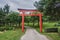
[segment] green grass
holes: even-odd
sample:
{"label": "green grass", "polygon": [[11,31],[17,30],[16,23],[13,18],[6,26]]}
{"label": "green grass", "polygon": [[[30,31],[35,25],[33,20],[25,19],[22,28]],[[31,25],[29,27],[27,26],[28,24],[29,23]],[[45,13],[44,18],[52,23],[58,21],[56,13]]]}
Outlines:
{"label": "green grass", "polygon": [[44,35],[48,35],[46,36],[50,38],[49,39],[51,38],[51,40],[60,40],[60,37],[58,33],[43,33]]}
{"label": "green grass", "polygon": [[54,24],[55,26],[56,22],[43,22],[43,28],[48,28],[55,27]]}
{"label": "green grass", "polygon": [[[45,35],[51,40],[60,40],[60,37],[58,33],[48,33],[44,32],[44,29],[43,32],[41,34]],[[36,29],[40,34],[39,28],[36,28]]]}
{"label": "green grass", "polygon": [[13,30],[5,31],[7,32],[0,33],[0,40],[19,40],[24,33],[22,33],[21,29],[18,29],[14,31]]}
{"label": "green grass", "polygon": [[[58,33],[48,33],[44,32],[45,27],[46,28],[51,28],[56,26],[53,26],[57,23],[55,22],[44,22],[43,25],[43,32],[41,34],[45,35],[51,40],[60,40],[60,37]],[[36,28],[36,29],[40,34],[39,28]],[[57,27],[59,28],[58,25]]]}

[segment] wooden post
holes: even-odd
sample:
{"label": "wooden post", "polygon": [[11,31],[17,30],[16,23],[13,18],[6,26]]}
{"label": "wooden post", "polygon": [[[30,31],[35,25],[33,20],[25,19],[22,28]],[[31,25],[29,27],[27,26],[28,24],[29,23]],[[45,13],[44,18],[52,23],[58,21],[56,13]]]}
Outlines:
{"label": "wooden post", "polygon": [[22,32],[24,32],[24,11],[22,14]]}
{"label": "wooden post", "polygon": [[42,14],[39,14],[39,22],[40,28],[40,32],[42,32]]}

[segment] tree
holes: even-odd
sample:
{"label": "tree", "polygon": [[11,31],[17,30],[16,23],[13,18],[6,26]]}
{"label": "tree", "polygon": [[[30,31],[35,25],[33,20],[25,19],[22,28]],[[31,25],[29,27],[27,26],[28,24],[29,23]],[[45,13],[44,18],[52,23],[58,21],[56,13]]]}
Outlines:
{"label": "tree", "polygon": [[18,23],[20,28],[21,18],[19,15],[18,17],[19,13],[15,12],[10,12],[10,13],[7,17],[6,21],[11,24],[10,25],[10,26],[14,26],[15,23],[16,27],[18,27]]}
{"label": "tree", "polygon": [[4,23],[4,19],[5,15],[2,8],[0,8],[0,25],[3,25]]}
{"label": "tree", "polygon": [[[55,21],[59,20],[60,14],[59,16],[60,13],[57,13],[58,8],[55,8],[56,4],[57,1],[57,3],[60,2],[59,0],[40,0],[39,2],[35,2],[35,6],[38,10],[38,7],[41,11],[42,8],[43,11],[42,12],[45,14],[43,15],[50,16],[49,19],[50,20],[54,21],[55,19]],[[41,7],[39,7],[39,5],[43,6]]]}
{"label": "tree", "polygon": [[8,24],[6,20],[6,18],[9,14],[8,15],[10,8],[11,7],[7,4],[6,4],[3,9],[4,15],[5,13],[4,22],[5,22],[5,26]]}
{"label": "tree", "polygon": [[10,6],[7,4],[6,4],[3,9],[6,14],[10,13],[9,12]]}
{"label": "tree", "polygon": [[43,12],[45,4],[45,0],[40,0],[39,2],[35,1],[34,5],[39,11]]}
{"label": "tree", "polygon": [[28,23],[28,26],[30,21],[31,23],[31,16],[26,16],[25,18],[25,22]]}
{"label": "tree", "polygon": [[32,15],[31,20],[33,23],[33,27],[35,27],[35,24],[38,20],[38,28],[39,26],[39,17],[37,16],[33,16]]}

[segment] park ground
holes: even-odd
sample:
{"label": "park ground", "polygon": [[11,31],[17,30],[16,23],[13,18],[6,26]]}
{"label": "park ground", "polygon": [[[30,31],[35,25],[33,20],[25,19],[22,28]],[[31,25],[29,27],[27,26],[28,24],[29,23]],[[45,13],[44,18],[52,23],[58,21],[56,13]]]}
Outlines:
{"label": "park ground", "polygon": [[[41,34],[45,35],[51,40],[60,40],[60,26],[55,26],[55,24],[59,23],[57,22],[44,22],[43,25],[43,32]],[[45,30],[47,28],[58,28],[59,33],[48,33],[44,32],[44,28]],[[36,29],[40,34],[39,28],[36,28]]]}
{"label": "park ground", "polygon": [[5,32],[0,32],[0,40],[19,40],[20,38],[24,33],[22,33],[21,29],[15,29],[17,30],[12,31],[14,30],[10,30]]}
{"label": "park ground", "polygon": [[[42,13],[43,15],[42,15],[42,18],[43,20],[42,20],[43,21],[43,32],[41,34],[39,28],[38,24],[39,24],[39,17],[38,16],[26,16],[26,17],[24,17],[25,20],[24,21],[25,22],[25,26],[28,26],[33,28],[35,28],[36,31],[39,32],[40,34],[47,36],[50,40],[60,40],[60,0],[41,0],[37,2],[36,0],[33,4],[35,6],[36,10],[39,10],[41,14]],[[0,1],[0,3],[3,3],[3,4],[0,6],[0,40],[20,40],[21,37],[22,37],[22,35],[24,35],[26,31],[22,32],[22,30],[21,30],[21,25],[20,25],[22,21],[22,17],[21,16],[19,16],[19,12],[13,11],[13,8],[15,9],[14,7],[16,7],[16,10],[18,7],[13,4],[16,4],[18,1],[16,1],[14,0],[14,3],[12,4],[14,6],[13,8],[10,7],[11,5],[9,5],[9,2],[6,3],[5,2],[3,3],[3,1]],[[45,29],[48,29],[48,28],[58,28],[58,32],[55,33],[53,32],[53,33],[47,33],[47,32],[45,32]],[[38,14],[39,12],[38,11],[37,12],[31,12],[35,14]],[[27,3],[27,1],[23,1]],[[19,6],[19,4],[20,2],[17,4]],[[28,5],[24,7],[27,7]],[[27,12],[27,13],[30,13],[30,12]],[[30,1],[28,1],[29,3]],[[22,6],[23,4],[21,4]],[[31,4],[31,3],[29,5]],[[5,5],[5,4],[7,4]],[[12,1],[11,1],[12,2]],[[23,2],[22,2],[23,3]],[[5,3],[5,4],[4,3]],[[25,4],[25,3],[24,3]],[[4,4],[4,5],[3,4]],[[31,10],[31,9],[30,9]],[[21,12],[20,12],[21,13]],[[20,29],[19,28],[20,28]]]}
{"label": "park ground", "polygon": [[31,28],[28,26],[30,28],[26,28],[26,32],[25,33],[21,38],[21,40],[50,40],[47,38],[48,37],[38,32],[33,28]]}
{"label": "park ground", "polygon": [[[17,29],[15,30],[9,30],[5,32],[0,32],[0,40],[19,40],[22,36],[22,34],[23,36],[25,32],[21,32],[23,31],[21,29]],[[46,28],[52,27],[56,27],[54,25],[58,22],[44,22],[43,25],[43,32],[41,34],[45,35],[46,36],[51,40],[60,40],[60,36],[59,33],[48,33],[44,32],[45,27]],[[39,28],[35,28],[36,29],[40,34]],[[33,23],[28,23],[31,25]],[[58,26],[57,26],[58,28],[60,27]],[[26,24],[26,23],[25,22],[25,24]]]}

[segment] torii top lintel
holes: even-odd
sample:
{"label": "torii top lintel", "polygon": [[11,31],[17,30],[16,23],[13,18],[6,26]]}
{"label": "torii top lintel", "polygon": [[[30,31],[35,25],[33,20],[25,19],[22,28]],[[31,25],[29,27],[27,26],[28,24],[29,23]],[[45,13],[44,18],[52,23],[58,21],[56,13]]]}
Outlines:
{"label": "torii top lintel", "polygon": [[[26,16],[35,16],[42,15],[39,11],[35,9],[18,9],[18,11],[23,13],[25,17]],[[25,12],[31,12],[31,14],[27,15],[29,14],[25,14]],[[38,14],[32,14],[32,12],[39,12]],[[22,16],[22,14],[19,15]]]}
{"label": "torii top lintel", "polygon": [[18,9],[20,13],[21,12],[37,12],[39,10],[33,9]]}

